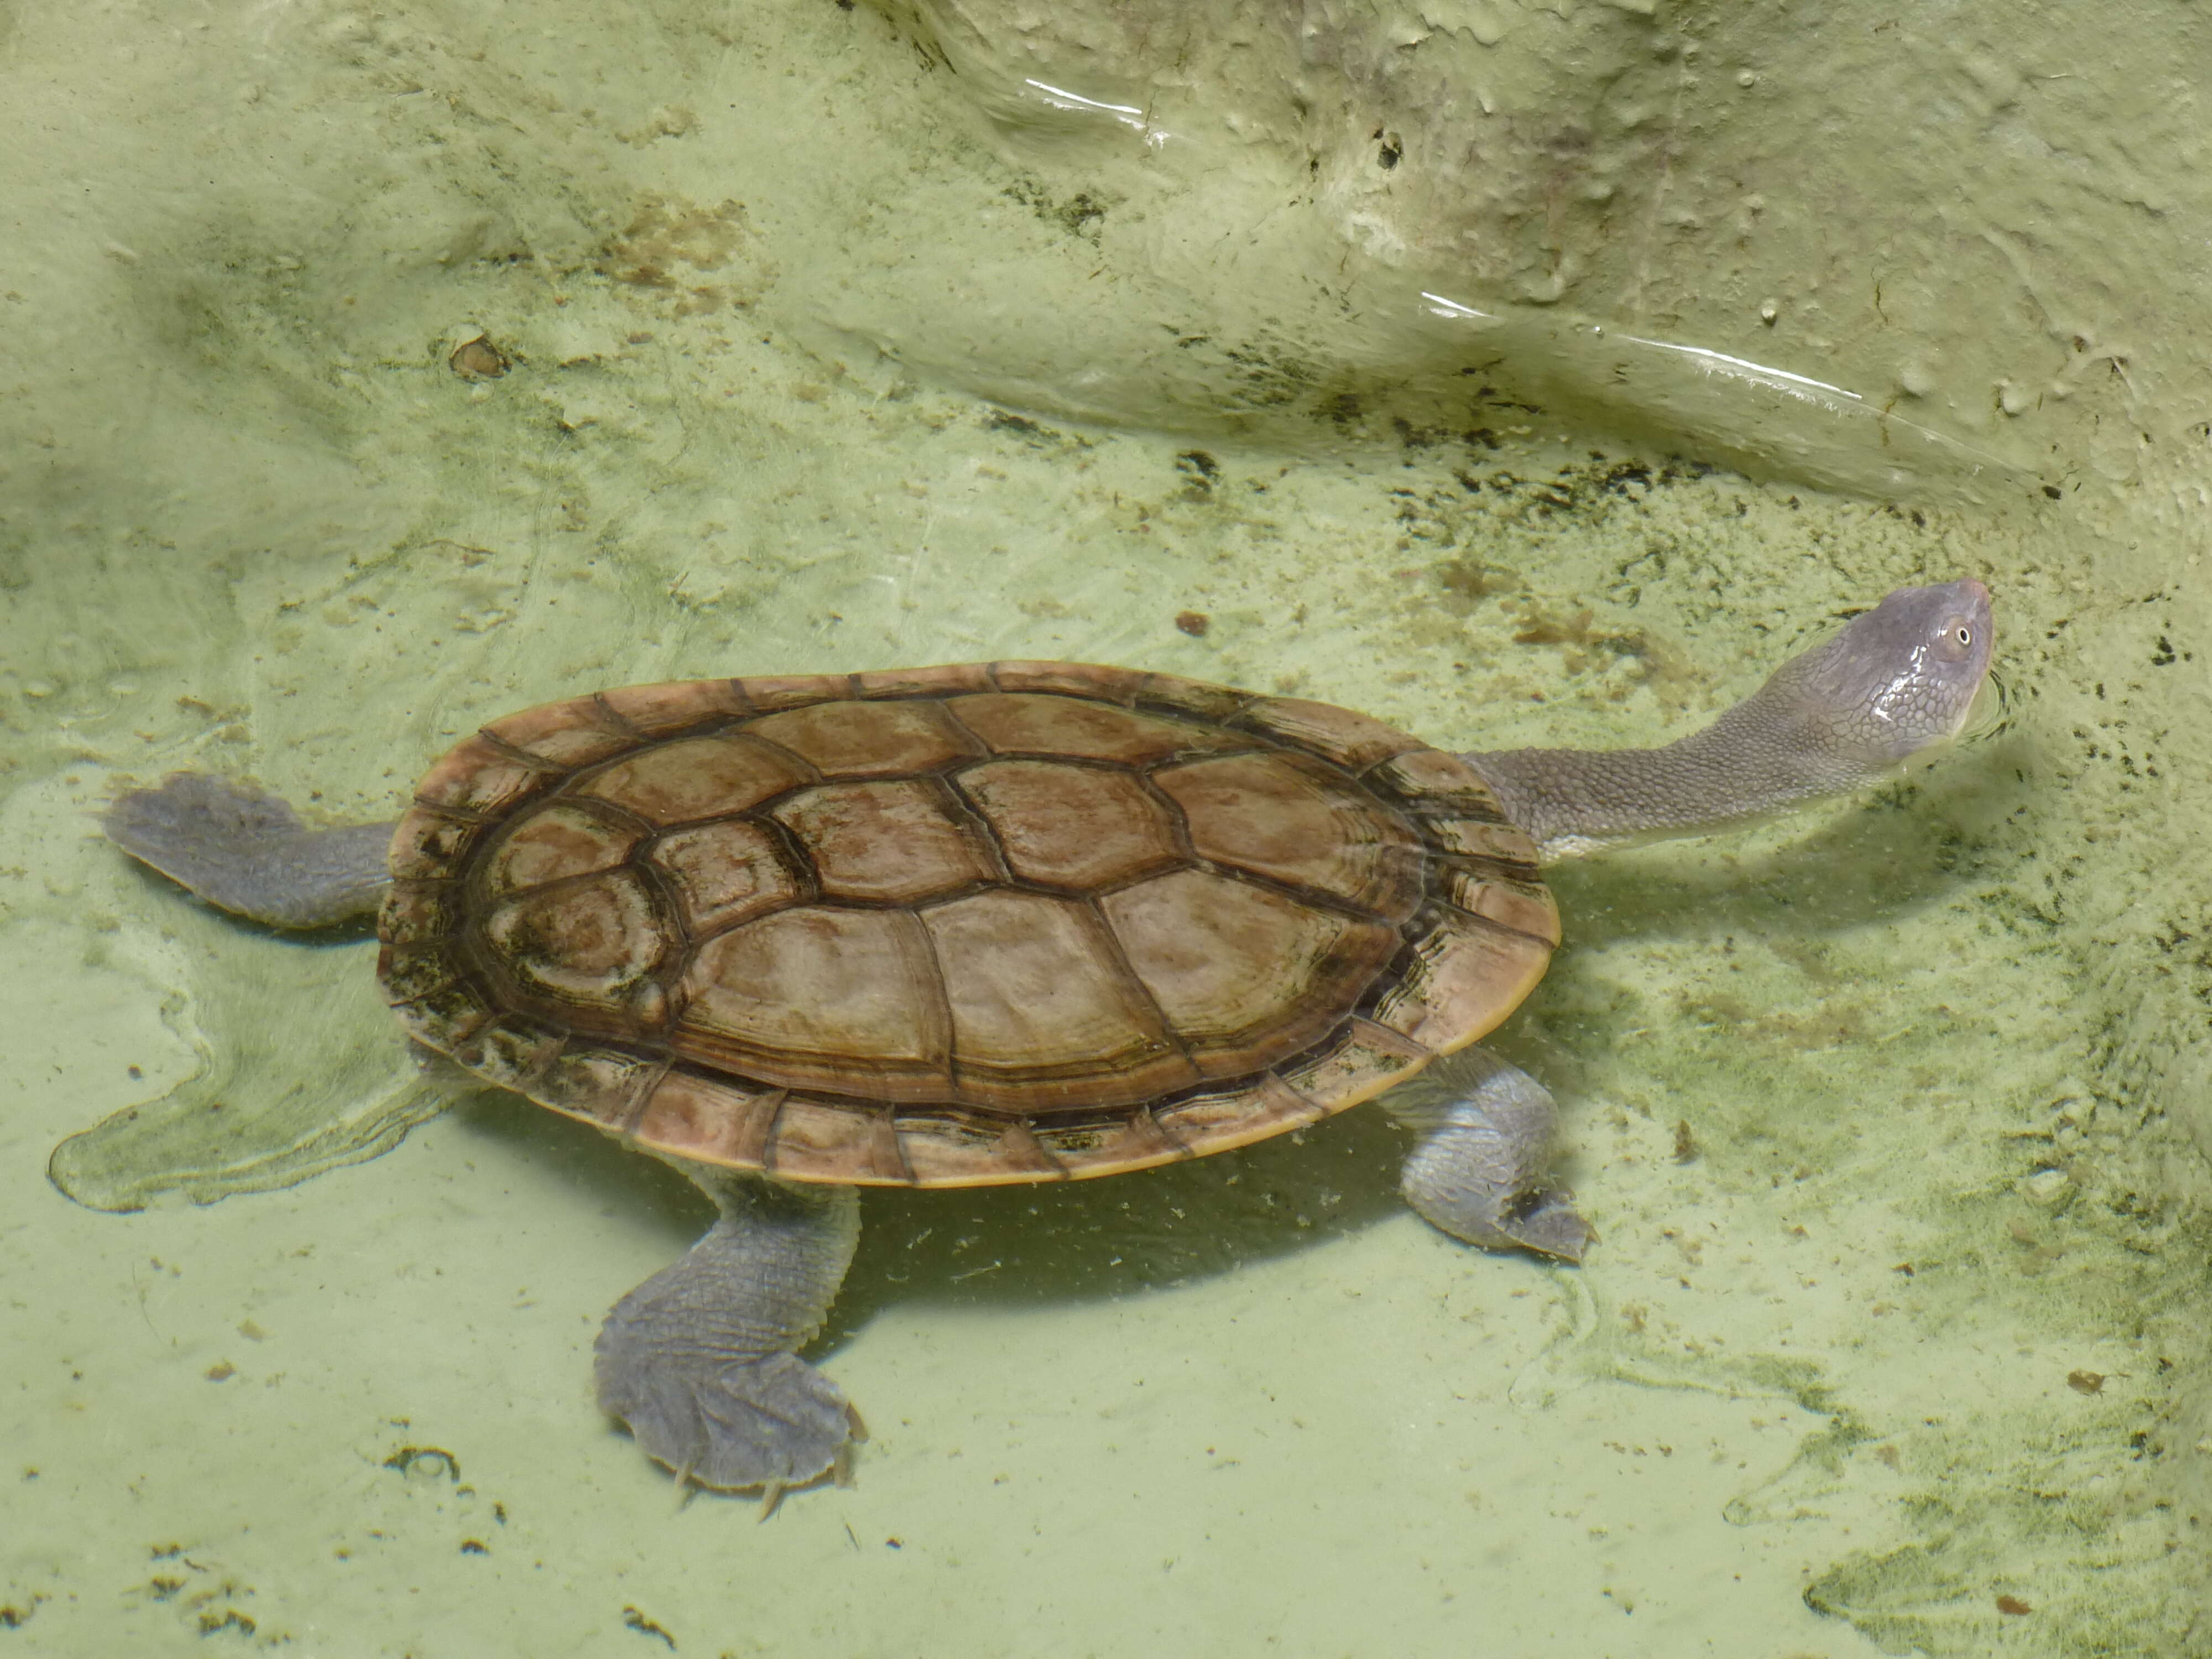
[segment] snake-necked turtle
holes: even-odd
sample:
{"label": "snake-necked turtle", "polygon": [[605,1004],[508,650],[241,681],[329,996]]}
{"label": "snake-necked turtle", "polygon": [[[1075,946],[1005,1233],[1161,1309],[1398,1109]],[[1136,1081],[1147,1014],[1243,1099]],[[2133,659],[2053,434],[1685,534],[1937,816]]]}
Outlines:
{"label": "snake-necked turtle", "polygon": [[1554,1103],[1526,1074],[1473,1048],[1536,983],[1560,934],[1539,861],[1624,841],[1699,832],[1871,781],[1963,725],[1990,659],[1989,593],[1972,580],[1899,591],[1783,668],[1710,728],[1659,750],[1450,754],[1346,709],[1118,668],[1033,661],[629,687],[532,708],[494,722],[433,765],[397,824],[310,830],[282,802],[206,775],[180,774],[113,804],[106,830],[126,850],[220,907],[281,927],[314,927],[380,908],[380,978],[408,1031],[482,1076],[667,1159],[713,1197],[720,1218],[688,1254],[621,1299],[596,1342],[599,1400],[682,1480],[775,1493],[844,1467],[859,1422],[838,1387],[796,1354],[823,1320],[856,1244],[859,1187],[1011,1184],[1107,1176],[1243,1146],[1382,1095],[1418,1130],[1402,1189],[1428,1221],[1470,1243],[1578,1260],[1589,1231],[1547,1176]]}

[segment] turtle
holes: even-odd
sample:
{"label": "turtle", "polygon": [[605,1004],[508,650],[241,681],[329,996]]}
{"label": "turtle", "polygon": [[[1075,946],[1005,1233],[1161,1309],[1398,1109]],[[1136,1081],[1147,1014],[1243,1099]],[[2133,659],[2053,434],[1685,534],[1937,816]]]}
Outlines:
{"label": "turtle", "polygon": [[1472,1245],[1577,1262],[1594,1234],[1548,1170],[1557,1106],[1536,1079],[1476,1046],[1536,985],[1562,935],[1542,864],[1635,840],[1701,833],[1867,783],[1963,728],[1990,659],[1990,592],[1965,580],[1898,590],[1787,664],[1709,727],[1658,750],[1447,751],[1350,709],[1125,667],[1031,660],[628,686],[568,698],[495,720],[433,764],[396,823],[317,828],[252,786],[189,772],[117,797],[103,819],[113,842],[214,905],[278,928],[322,928],[376,913],[381,987],[410,1037],[488,1080],[666,1160],[713,1199],[718,1218],[689,1252],[619,1299],[594,1343],[598,1401],[678,1483],[764,1494],[848,1474],[862,1420],[837,1384],[799,1354],[821,1327],[857,1244],[860,1188],[1007,1185],[1116,1176],[1248,1145],[1378,1097],[1414,1131],[1401,1188],[1426,1221]]}

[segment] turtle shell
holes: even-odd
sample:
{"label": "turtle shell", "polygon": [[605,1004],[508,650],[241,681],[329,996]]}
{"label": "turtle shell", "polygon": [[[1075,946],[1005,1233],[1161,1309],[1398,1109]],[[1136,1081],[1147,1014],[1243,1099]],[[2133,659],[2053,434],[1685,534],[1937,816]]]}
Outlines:
{"label": "turtle shell", "polygon": [[1309,1123],[1366,1099],[1492,1029],[1543,974],[1559,927],[1533,848],[1467,764],[1372,719],[1337,708],[1109,666],[1007,662],[851,675],[713,680],[622,689],[511,714],[457,746],[431,769],[393,835],[379,973],[389,1000],[415,1036],[491,1080],[655,1151],[799,1181],[952,1187],[1101,1176],[1226,1149]]}

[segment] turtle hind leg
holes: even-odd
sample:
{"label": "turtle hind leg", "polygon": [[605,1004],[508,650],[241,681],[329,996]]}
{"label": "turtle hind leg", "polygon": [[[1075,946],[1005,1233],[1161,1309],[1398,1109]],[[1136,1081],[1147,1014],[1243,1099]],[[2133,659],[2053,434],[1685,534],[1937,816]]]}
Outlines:
{"label": "turtle hind leg", "polygon": [[1548,1176],[1558,1111],[1550,1092],[1526,1073],[1481,1049],[1470,1048],[1434,1064],[1383,1101],[1395,1117],[1419,1131],[1420,1138],[1402,1169],[1401,1191],[1414,1209],[1438,1229],[1488,1249],[1521,1249],[1569,1262],[1579,1261],[1594,1233]]}
{"label": "turtle hind leg", "polygon": [[596,1342],[596,1380],[600,1408],[625,1423],[641,1448],[685,1480],[722,1490],[759,1489],[771,1509],[782,1491],[830,1474],[845,1481],[853,1441],[866,1436],[842,1389],[795,1352],[818,1331],[858,1243],[858,1198],[849,1187],[799,1188],[732,1171],[670,1159],[715,1200],[720,1217],[689,1253],[625,1295],[608,1316]]}
{"label": "turtle hind leg", "polygon": [[130,791],[112,802],[101,821],[106,836],[125,851],[217,908],[278,927],[319,928],[374,913],[389,883],[386,853],[392,823],[310,829],[283,800],[210,775],[176,772],[155,788]]}

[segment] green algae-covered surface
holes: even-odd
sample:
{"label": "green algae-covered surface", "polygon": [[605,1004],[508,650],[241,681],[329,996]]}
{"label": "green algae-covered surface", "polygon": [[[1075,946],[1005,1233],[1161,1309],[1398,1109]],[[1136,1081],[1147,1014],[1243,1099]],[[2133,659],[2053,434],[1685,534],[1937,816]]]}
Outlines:
{"label": "green algae-covered surface", "polygon": [[[1579,5],[1114,6],[57,4],[0,4],[0,1656],[280,1650],[319,1655],[1515,1656],[2206,1655],[2212,1492],[2212,968],[2210,416],[2207,20],[2180,4],[2041,14]],[[1996,593],[2000,685],[1966,744],[1885,789],[1753,831],[1556,869],[1568,947],[1498,1045],[1561,1096],[1564,1170],[1601,1237],[1580,1269],[1480,1255],[1425,1227],[1395,1198],[1400,1133],[1374,1111],[1190,1166],[1067,1188],[866,1195],[862,1251],[817,1349],[871,1426],[853,1489],[689,1501],[592,1404],[589,1346],[603,1311],[704,1224],[697,1195],[649,1159],[410,1058],[379,1002],[364,933],[292,939],[215,916],[103,843],[94,815],[116,788],[185,766],[255,779],[330,820],[390,817],[441,747],[513,708],[623,682],[1020,656],[1100,659],[1346,703],[1451,746],[1654,742],[1692,728],[1889,586],[1961,574]]]}

